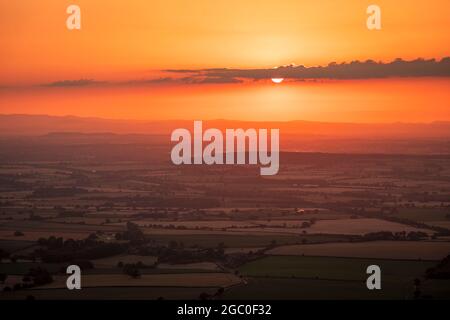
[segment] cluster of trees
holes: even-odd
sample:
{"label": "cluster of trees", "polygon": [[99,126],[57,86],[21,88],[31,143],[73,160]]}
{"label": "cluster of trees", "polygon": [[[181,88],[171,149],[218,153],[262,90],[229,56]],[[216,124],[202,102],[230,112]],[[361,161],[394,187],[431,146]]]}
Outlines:
{"label": "cluster of trees", "polygon": [[[16,283],[12,288],[7,286],[3,290],[6,292],[14,290],[18,290],[22,289],[31,288],[37,286],[41,286],[53,282],[53,279],[50,273],[46,269],[41,267],[31,268],[26,275],[22,278],[22,283]],[[4,283],[7,278],[7,274],[0,274],[0,282]]]}
{"label": "cluster of trees", "polygon": [[41,267],[36,267],[38,268],[34,268],[30,269],[26,276],[28,276],[34,286],[38,286],[47,284],[52,282],[53,280],[51,275],[46,269]]}
{"label": "cluster of trees", "polygon": [[305,228],[309,228],[314,224],[316,223],[316,219],[314,218],[312,219],[308,220],[310,221],[305,221],[301,224],[301,228],[303,229]]}
{"label": "cluster of trees", "polygon": [[132,264],[125,264],[127,265],[123,266],[123,270],[124,274],[128,275],[133,278],[138,278],[142,275],[141,274],[138,267],[136,265]]}
{"label": "cluster of trees", "polygon": [[227,267],[228,268],[236,268],[251,261],[253,261],[263,257],[264,255],[264,249],[253,252],[251,251],[247,253],[238,253],[227,254],[224,258],[223,265]]}
{"label": "cluster of trees", "polygon": [[396,217],[384,217],[385,220],[398,223],[409,225],[417,228],[430,229],[436,231],[440,236],[450,235],[450,230],[443,228],[435,226],[433,226],[420,222],[415,221],[408,219]]}
{"label": "cluster of trees", "polygon": [[[182,242],[170,241],[166,246],[142,246],[137,250],[138,254],[143,255],[155,256],[159,258],[154,265],[132,264],[131,266],[139,269],[156,267],[157,263],[170,263],[174,264],[191,263],[206,261],[214,261],[219,262],[228,267],[233,268],[260,257],[264,254],[265,249],[247,253],[241,253],[225,254],[225,247],[224,243],[219,243],[216,247],[212,248],[198,249],[199,250],[186,249]],[[125,265],[121,263],[117,266],[123,268]],[[271,245],[276,247],[276,243],[274,240]]]}
{"label": "cluster of trees", "polygon": [[179,243],[175,241],[170,241],[167,246],[144,247],[140,248],[139,253],[145,255],[150,255],[158,257],[158,263],[192,263],[202,261],[211,261],[224,260],[225,254],[225,247],[223,243],[218,244],[218,246],[214,248],[210,248],[197,250],[191,250],[185,249],[183,243]]}
{"label": "cluster of trees", "polygon": [[54,263],[67,262],[77,260],[88,260],[101,258],[120,254],[126,250],[126,245],[115,243],[105,243],[97,241],[94,239],[90,238],[83,240],[77,240],[69,239],[64,241],[62,238],[57,238],[53,236],[46,239],[42,238],[37,241],[41,246],[45,246],[47,249],[40,249],[35,252],[45,262]]}
{"label": "cluster of trees", "polygon": [[[426,229],[430,229],[436,231],[436,236],[450,236],[450,230],[445,228],[440,227],[426,224],[425,223],[412,220],[405,218],[394,216],[387,216],[383,215],[381,219],[388,221],[408,225],[417,228]],[[366,212],[364,208],[358,209],[349,209],[348,211],[352,212],[356,214],[364,216],[368,218],[380,218],[380,214]],[[391,209],[391,213],[396,212],[395,208]],[[386,208],[383,208],[383,212],[387,210]]]}
{"label": "cluster of trees", "polygon": [[430,268],[426,271],[426,277],[432,279],[450,279],[450,255],[448,255],[442,260],[434,267]]}
{"label": "cluster of trees", "polygon": [[395,233],[388,231],[379,231],[381,232],[376,232],[368,233],[362,236],[361,239],[363,241],[389,240],[420,240],[424,238],[428,238],[428,234],[424,232],[417,231],[405,232],[395,232]]}
{"label": "cluster of trees", "polygon": [[135,245],[142,244],[146,242],[146,239],[144,234],[138,225],[129,221],[126,225],[126,230],[122,233],[117,233],[115,237],[117,241],[118,240],[126,240],[130,241],[130,244]]}
{"label": "cluster of trees", "polygon": [[149,265],[145,264],[141,261],[135,262],[137,263],[129,263],[125,264],[121,261],[119,261],[117,265],[117,267],[124,269],[124,268],[131,267],[137,268],[139,269],[154,268],[157,266],[157,262],[156,262],[153,264]]}

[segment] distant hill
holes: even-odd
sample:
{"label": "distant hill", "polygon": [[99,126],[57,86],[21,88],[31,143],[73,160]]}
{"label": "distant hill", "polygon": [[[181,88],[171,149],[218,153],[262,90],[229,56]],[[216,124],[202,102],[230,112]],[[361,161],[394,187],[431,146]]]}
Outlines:
{"label": "distant hill", "polygon": [[[306,121],[266,122],[260,122],[225,120],[210,120],[204,122],[204,128],[213,127],[223,130],[227,128],[279,128],[282,136],[305,138],[340,138],[363,139],[369,138],[378,139],[450,139],[450,122],[369,124],[361,123],[333,123]],[[173,129],[182,127],[192,129],[193,120],[156,121],[122,120],[68,116],[28,115],[0,115],[0,136],[43,135],[55,132],[62,133],[97,133],[169,135]]]}

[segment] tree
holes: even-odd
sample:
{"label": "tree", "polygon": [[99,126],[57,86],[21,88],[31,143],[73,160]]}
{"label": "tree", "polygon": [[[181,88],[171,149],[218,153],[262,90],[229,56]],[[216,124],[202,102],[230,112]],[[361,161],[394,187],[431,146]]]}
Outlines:
{"label": "tree", "polygon": [[145,240],[145,236],[144,234],[137,224],[128,221],[126,225],[127,230],[124,232],[123,237],[126,240],[130,240],[130,242],[135,243],[139,243],[144,241]]}
{"label": "tree", "polygon": [[223,294],[225,290],[223,287],[220,287],[215,294],[215,297],[221,297]]}
{"label": "tree", "polygon": [[45,268],[37,267],[38,268],[34,268],[30,269],[27,275],[28,276],[32,279],[34,287],[35,286],[44,285],[52,282],[53,280],[52,276],[50,274]]}
{"label": "tree", "polygon": [[305,221],[305,222],[302,223],[301,228],[308,228],[312,225],[310,223]]}
{"label": "tree", "polygon": [[126,274],[132,277],[133,278],[139,278],[141,274],[140,273],[139,269],[132,265],[128,264],[124,266],[123,271]]}

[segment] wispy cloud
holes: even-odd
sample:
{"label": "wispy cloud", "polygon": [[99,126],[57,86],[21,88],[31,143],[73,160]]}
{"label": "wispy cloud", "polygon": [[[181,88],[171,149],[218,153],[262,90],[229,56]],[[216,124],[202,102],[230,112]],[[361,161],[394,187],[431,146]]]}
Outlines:
{"label": "wispy cloud", "polygon": [[354,61],[347,63],[331,63],[326,66],[322,66],[306,67],[302,65],[297,66],[293,65],[267,69],[231,69],[225,68],[217,69],[169,70],[164,71],[176,74],[189,74],[193,78],[239,79],[258,80],[267,79],[278,77],[297,80],[310,79],[366,79],[396,77],[450,77],[450,57],[446,57],[439,61],[432,59],[427,60],[423,59],[419,59],[408,61],[397,59],[389,63],[377,62],[369,60],[363,62],[359,61]]}
{"label": "wispy cloud", "polygon": [[450,57],[446,57],[438,61],[434,59],[419,59],[408,61],[399,59],[386,63],[370,60],[339,63],[332,62],[325,66],[316,66],[308,67],[301,65],[295,65],[281,66],[276,68],[254,69],[215,68],[207,69],[170,69],[162,70],[165,76],[154,78],[112,82],[105,82],[92,79],[64,80],[43,84],[46,87],[81,87],[97,85],[124,86],[155,85],[174,84],[172,85],[231,84],[241,83],[245,81],[256,81],[274,78],[283,78],[295,81],[326,79],[368,79],[398,77],[450,77]]}
{"label": "wispy cloud", "polygon": [[236,83],[240,83],[244,81],[242,80],[224,75],[225,76],[204,76],[196,74],[191,75],[193,76],[173,77],[163,77],[151,79],[144,79],[128,81],[121,84],[134,85],[157,84],[215,84]]}
{"label": "wispy cloud", "polygon": [[43,86],[52,87],[77,87],[86,86],[105,83],[106,82],[96,81],[92,79],[79,79],[77,80],[64,80],[43,84]]}

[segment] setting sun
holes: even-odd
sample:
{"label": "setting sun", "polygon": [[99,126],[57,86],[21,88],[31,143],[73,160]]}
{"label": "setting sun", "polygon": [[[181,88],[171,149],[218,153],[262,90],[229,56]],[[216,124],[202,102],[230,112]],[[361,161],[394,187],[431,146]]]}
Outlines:
{"label": "setting sun", "polygon": [[285,78],[273,78],[271,79],[273,83],[278,84],[282,83],[284,79]]}

